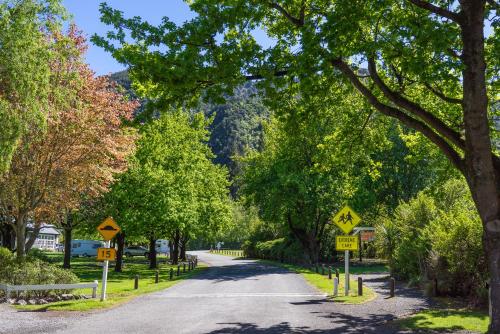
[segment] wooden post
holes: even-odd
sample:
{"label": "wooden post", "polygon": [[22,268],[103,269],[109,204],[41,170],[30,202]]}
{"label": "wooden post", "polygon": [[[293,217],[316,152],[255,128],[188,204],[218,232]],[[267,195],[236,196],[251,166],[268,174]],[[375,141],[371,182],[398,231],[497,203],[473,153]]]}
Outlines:
{"label": "wooden post", "polygon": [[334,290],[333,291],[333,296],[336,297],[338,296],[338,290],[339,280],[336,276],[333,281]]}
{"label": "wooden post", "polygon": [[159,272],[160,271],[156,270],[155,275],[155,284],[158,284],[159,282]]}
{"label": "wooden post", "polygon": [[328,278],[331,279],[332,279],[332,270],[331,266],[328,266]]}
{"label": "wooden post", "polygon": [[180,274],[180,263],[177,267],[177,276],[181,275]]}
{"label": "wooden post", "polygon": [[363,294],[362,278],[363,277],[358,277],[358,296],[362,296]]}
{"label": "wooden post", "polygon": [[[96,280],[94,280],[94,282],[96,285],[96,286],[92,288],[92,298],[96,298],[97,297],[97,293],[98,281]],[[9,298],[8,291],[7,292],[7,299]]]}
{"label": "wooden post", "polygon": [[186,265],[187,264],[183,263],[183,273],[187,272],[186,271]]}
{"label": "wooden post", "polygon": [[139,276],[137,275],[135,276],[134,285],[134,289],[138,289],[139,283]]}
{"label": "wooden post", "polygon": [[395,280],[392,276],[390,279],[390,297],[394,297],[395,295]]}
{"label": "wooden post", "polygon": [[337,267],[335,270],[335,272],[336,278],[339,279],[339,271]]}
{"label": "wooden post", "polygon": [[170,268],[170,280],[174,279],[173,278],[174,273],[174,269],[172,268]]}

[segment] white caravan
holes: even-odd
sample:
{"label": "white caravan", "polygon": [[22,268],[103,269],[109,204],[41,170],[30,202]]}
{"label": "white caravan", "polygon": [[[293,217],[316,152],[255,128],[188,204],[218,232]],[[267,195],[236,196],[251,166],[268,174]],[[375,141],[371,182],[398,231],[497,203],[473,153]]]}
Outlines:
{"label": "white caravan", "polygon": [[104,247],[104,243],[100,241],[90,240],[72,240],[71,253],[71,255],[75,257],[79,256],[88,257],[97,256],[97,252],[98,248],[103,247]]}
{"label": "white caravan", "polygon": [[156,241],[156,252],[159,254],[170,254],[170,252],[169,241],[164,239],[160,239]]}

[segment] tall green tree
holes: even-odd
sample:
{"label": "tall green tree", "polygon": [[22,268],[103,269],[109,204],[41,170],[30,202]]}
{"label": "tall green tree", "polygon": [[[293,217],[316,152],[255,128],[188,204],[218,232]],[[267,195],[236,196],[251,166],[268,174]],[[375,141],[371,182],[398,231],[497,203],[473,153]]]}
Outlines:
{"label": "tall green tree", "polygon": [[384,126],[379,117],[375,117],[367,106],[355,98],[347,86],[339,83],[321,98],[316,96],[291,99],[289,104],[290,111],[278,110],[277,115],[265,128],[264,147],[262,152],[252,151],[242,160],[243,164],[242,189],[246,199],[250,200],[259,207],[264,220],[283,224],[283,231],[288,231],[299,241],[309,257],[311,263],[318,263],[322,241],[332,214],[352,198],[363,175],[369,169],[369,149],[377,145],[381,137],[374,129],[377,125]]}
{"label": "tall green tree", "polygon": [[50,108],[49,99],[51,69],[50,64],[57,58],[57,52],[54,52],[54,41],[49,38],[52,32],[56,31],[61,22],[61,16],[65,13],[58,0],[32,0],[10,1],[0,3],[0,124],[0,174],[8,169],[13,154],[23,133],[34,127],[39,127],[43,129]]}
{"label": "tall green tree", "polygon": [[[491,295],[491,316],[490,333],[500,333],[500,202],[500,159],[492,150],[491,110],[489,101],[495,102],[500,54],[500,43],[498,37],[500,4],[495,0],[399,0],[395,1],[307,0],[262,1],[258,0],[198,0],[188,2],[197,16],[179,27],[166,17],[159,26],[153,26],[137,18],[128,19],[105,4],[101,7],[103,21],[116,29],[108,37],[122,43],[117,49],[109,40],[98,38],[93,39],[112,52],[115,58],[131,67],[134,77],[160,101],[181,99],[193,101],[187,94],[203,89],[209,94],[230,93],[233,86],[247,80],[264,79],[271,93],[293,83],[298,83],[304,96],[322,80],[342,78],[351,84],[370,105],[382,114],[393,118],[421,133],[436,145],[465,177],[483,224],[484,248],[489,264]],[[276,41],[265,50],[253,39],[252,30],[261,28]],[[484,30],[485,23],[492,27],[490,36],[486,36]],[[366,64],[370,72],[361,74],[358,68]],[[137,43],[126,42],[128,30]]]}
{"label": "tall green tree", "polygon": [[130,169],[120,177],[119,181],[113,186],[109,196],[113,207],[110,211],[119,212],[119,218],[128,236],[141,236],[150,241],[150,268],[156,268],[155,241],[166,236],[174,245],[173,262],[177,262],[180,248],[185,250],[187,242],[194,236],[205,236],[214,234],[228,221],[230,214],[228,191],[229,183],[227,169],[212,163],[213,154],[207,144],[209,134],[208,130],[209,122],[202,114],[190,115],[182,111],[166,111],[158,118],[140,127],[141,136],[137,143],[137,150],[130,162]]}

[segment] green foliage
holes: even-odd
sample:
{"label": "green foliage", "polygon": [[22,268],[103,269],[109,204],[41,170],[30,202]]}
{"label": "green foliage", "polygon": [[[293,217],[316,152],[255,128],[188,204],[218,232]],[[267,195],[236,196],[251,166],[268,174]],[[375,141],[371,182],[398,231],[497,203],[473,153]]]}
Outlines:
{"label": "green foliage", "polygon": [[197,236],[213,237],[217,231],[229,222],[231,213],[228,192],[227,170],[211,162],[213,155],[207,145],[209,124],[202,114],[191,116],[181,111],[167,111],[160,118],[140,127],[141,136],[137,143],[137,150],[130,164],[130,169],[119,177],[119,181],[113,185],[112,190],[106,197],[107,205],[105,211],[114,217],[122,225],[127,236],[153,238],[171,237],[174,231],[179,230],[192,237]]}
{"label": "green foliage", "polygon": [[391,269],[395,275],[405,279],[409,279],[416,282],[431,279],[438,279],[440,293],[473,297],[472,302],[481,301],[485,296],[484,286],[487,279],[487,269],[482,247],[482,225],[476,211],[465,182],[459,179],[454,179],[445,183],[439,191],[427,192],[421,192],[413,199],[406,203],[399,204],[391,218],[383,219],[377,227],[378,235],[378,247],[383,250],[390,260]]}
{"label": "green foliage", "polygon": [[[39,256],[29,256],[25,259],[19,260],[9,250],[4,248],[0,248],[0,283],[4,283],[13,285],[44,284],[53,284],[74,283],[78,282],[78,278],[72,272],[38,259]],[[22,293],[27,297],[32,296],[44,297],[49,295],[51,291],[31,291]]]}
{"label": "green foliage", "polygon": [[31,127],[44,127],[49,107],[49,98],[51,70],[50,63],[56,58],[55,42],[49,36],[59,29],[60,19],[64,12],[59,0],[32,0],[12,1],[3,1],[0,6],[0,124],[0,173],[8,169],[12,156],[19,142],[21,135]]}

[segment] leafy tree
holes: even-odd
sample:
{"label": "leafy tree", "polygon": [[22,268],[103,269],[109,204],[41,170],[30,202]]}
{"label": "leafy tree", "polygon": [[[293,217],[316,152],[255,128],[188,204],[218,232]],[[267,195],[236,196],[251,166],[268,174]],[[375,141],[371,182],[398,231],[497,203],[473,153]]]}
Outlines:
{"label": "leafy tree", "polygon": [[[341,0],[236,1],[197,0],[190,2],[190,7],[198,16],[178,27],[166,17],[159,26],[152,26],[139,18],[127,19],[104,3],[101,8],[103,21],[116,29],[107,36],[122,43],[119,47],[106,39],[94,37],[94,41],[110,50],[119,61],[130,66],[133,77],[160,103],[170,100],[197,101],[190,96],[203,88],[208,95],[231,93],[232,87],[245,81],[263,79],[271,96],[279,94],[284,87],[298,84],[302,95],[309,95],[312,87],[341,78],[351,83],[364,99],[380,113],[393,118],[421,133],[436,145],[465,178],[482,221],[491,282],[491,316],[490,333],[500,333],[500,160],[492,148],[491,117],[499,112],[489,108],[489,101],[495,102],[500,54],[500,44],[498,38],[500,4],[495,0],[426,1],[422,0],[370,1],[356,2]],[[252,36],[252,30],[262,28],[276,41],[269,48],[263,49]],[[491,23],[491,36],[484,36],[485,23]],[[364,74],[356,69],[367,63],[369,72]],[[127,42],[128,32],[137,43]]]}
{"label": "leafy tree", "polygon": [[[335,88],[335,94],[331,91],[320,99],[315,96],[289,100],[290,112],[277,111],[285,116],[274,118],[266,127],[263,152],[252,151],[243,160],[242,190],[245,197],[259,207],[264,220],[283,223],[285,231],[289,231],[301,244],[308,255],[310,263],[317,263],[325,230],[333,212],[337,211],[346,202],[351,199],[356,190],[360,177],[366,169],[368,160],[367,149],[376,145],[380,136],[374,129],[381,121],[369,118],[373,116],[359,100],[346,98],[346,94],[354,97],[345,85],[339,83]],[[370,122],[366,124],[367,115]]]}
{"label": "leafy tree", "polygon": [[154,244],[161,237],[167,237],[173,244],[172,261],[177,264],[180,248],[185,249],[187,242],[194,236],[215,234],[219,228],[227,223],[230,214],[228,192],[227,170],[210,162],[213,156],[207,144],[209,123],[202,114],[197,114],[192,117],[181,111],[167,111],[159,118],[140,127],[141,137],[137,144],[137,150],[130,164],[130,169],[120,177],[119,181],[113,185],[112,190],[107,196],[111,196],[115,206],[111,210],[119,213],[119,219],[128,235],[136,234],[146,237],[150,243],[150,267],[156,267]]}
{"label": "leafy tree", "polygon": [[8,169],[12,156],[20,141],[22,134],[34,127],[43,129],[48,115],[49,105],[50,78],[51,74],[50,64],[57,56],[53,49],[54,41],[47,38],[47,35],[57,29],[64,11],[57,0],[24,0],[22,1],[3,1],[0,6],[0,124],[0,174]]}
{"label": "leafy tree", "polygon": [[[49,93],[51,112],[48,116],[46,130],[36,127],[23,132],[18,149],[15,151],[9,171],[0,177],[0,204],[3,212],[15,230],[17,241],[17,256],[22,257],[31,246],[36,236],[36,230],[31,239],[25,244],[25,234],[26,226],[29,221],[33,222],[35,228],[39,229],[42,221],[52,221],[60,223],[67,231],[66,235],[67,242],[71,242],[71,231],[72,225],[67,219],[68,213],[79,208],[82,199],[95,197],[105,192],[112,181],[115,173],[122,171],[126,168],[126,157],[133,148],[134,135],[121,127],[122,119],[129,117],[137,104],[128,101],[121,95],[115,92],[107,78],[103,77],[96,78],[82,59],[85,48],[84,40],[73,26],[66,35],[55,33],[52,37],[58,41],[57,48],[61,60],[51,63],[51,89]],[[66,247],[68,253],[72,247]]]}

